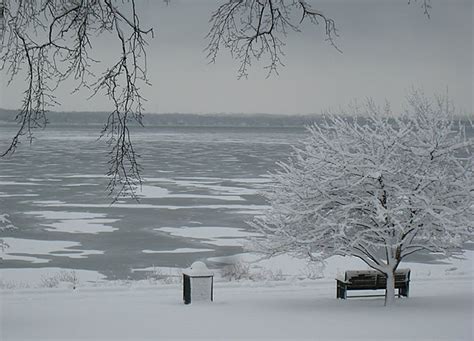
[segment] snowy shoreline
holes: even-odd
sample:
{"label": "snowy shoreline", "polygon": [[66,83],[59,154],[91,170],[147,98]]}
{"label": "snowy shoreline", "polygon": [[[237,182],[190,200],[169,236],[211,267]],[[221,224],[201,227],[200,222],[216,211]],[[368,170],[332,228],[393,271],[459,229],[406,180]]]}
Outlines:
{"label": "snowy shoreline", "polygon": [[[299,259],[286,255],[282,255],[270,258],[264,258],[252,253],[243,253],[232,256],[207,258],[206,263],[211,266],[217,264],[235,266],[234,272],[240,272],[241,280],[235,281],[224,274],[225,268],[213,270],[216,282],[225,286],[227,282],[251,286],[268,285],[268,283],[282,283],[291,284],[309,282],[333,282],[335,278],[342,276],[345,270],[358,270],[369,269],[367,265],[355,257],[349,257],[333,256],[326,260],[324,264],[316,263],[309,263],[303,259]],[[75,287],[79,289],[105,287],[109,288],[116,287],[144,287],[180,283],[183,268],[151,266],[149,267],[133,269],[132,272],[141,272],[147,274],[146,279],[140,280],[107,280],[105,276],[98,271],[50,267],[36,268],[6,268],[0,269],[0,291],[8,292],[26,289],[52,289],[56,287],[42,285],[45,279],[50,279],[62,273],[68,275],[73,274],[76,278]],[[461,256],[449,258],[438,263],[429,264],[416,262],[403,262],[399,267],[411,269],[411,282],[452,279],[472,279],[474,275],[474,251],[465,250]]]}

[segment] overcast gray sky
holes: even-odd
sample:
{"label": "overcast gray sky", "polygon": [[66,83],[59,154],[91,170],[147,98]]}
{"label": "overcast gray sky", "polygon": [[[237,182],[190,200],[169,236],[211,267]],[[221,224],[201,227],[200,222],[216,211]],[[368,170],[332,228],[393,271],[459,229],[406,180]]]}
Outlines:
{"label": "overcast gray sky", "polygon": [[[208,20],[211,13],[223,1],[189,0],[173,0],[169,6],[155,0],[136,0],[142,15],[142,25],[155,27],[155,38],[150,41],[148,56],[150,78],[152,86],[143,90],[148,101],[145,106],[147,112],[167,113],[171,112],[214,113],[218,112],[298,114],[317,113],[324,109],[345,105],[356,99],[363,99],[369,96],[377,100],[389,99],[397,110],[411,87],[423,88],[427,95],[448,90],[459,111],[473,113],[473,0],[432,0],[431,20],[425,17],[418,3],[408,5],[406,0],[335,0],[307,1],[315,8],[335,19],[340,35],[337,44],[343,51],[342,55],[324,41],[323,26],[306,25],[302,33],[289,35],[283,60],[286,66],[280,70],[280,75],[266,79],[266,72],[255,64],[248,79],[237,80],[238,63],[229,58],[228,52],[223,50],[216,64],[208,65],[203,50],[206,45],[205,36],[209,28]],[[56,110],[110,110],[110,104],[102,96],[88,101],[86,92],[70,95],[71,88],[64,86],[56,93],[62,104]],[[3,74],[0,94],[0,108],[18,108],[21,102],[22,78],[7,88]],[[116,46],[99,39],[94,46],[105,61],[114,55]]]}

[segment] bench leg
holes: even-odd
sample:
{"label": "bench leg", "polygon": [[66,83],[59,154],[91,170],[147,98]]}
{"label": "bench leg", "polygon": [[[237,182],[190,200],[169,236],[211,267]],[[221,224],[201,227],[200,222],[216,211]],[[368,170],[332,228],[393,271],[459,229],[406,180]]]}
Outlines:
{"label": "bench leg", "polygon": [[407,286],[398,289],[398,296],[401,297],[401,296],[408,297],[409,293],[409,284],[405,285]]}
{"label": "bench leg", "polygon": [[409,295],[409,284],[407,284],[406,287],[400,289],[400,295],[405,296],[403,297],[408,297]]}
{"label": "bench leg", "polygon": [[342,287],[337,287],[336,292],[336,298],[341,299],[346,299],[347,296],[346,292],[346,288]]}

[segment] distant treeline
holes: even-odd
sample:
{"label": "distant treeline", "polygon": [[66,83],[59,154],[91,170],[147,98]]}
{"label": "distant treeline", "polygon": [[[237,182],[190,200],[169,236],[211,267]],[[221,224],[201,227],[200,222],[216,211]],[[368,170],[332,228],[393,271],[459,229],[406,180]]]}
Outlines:
{"label": "distant treeline", "polygon": [[[321,116],[316,114],[308,115],[288,115],[266,114],[257,113],[253,114],[222,113],[212,114],[170,113],[157,114],[149,113],[144,115],[143,120],[143,124],[148,127],[158,126],[165,127],[303,127],[321,120]],[[105,112],[57,112],[53,111],[47,113],[48,124],[52,126],[102,126],[106,123],[109,113]],[[16,124],[15,118],[19,111],[0,108],[0,125],[7,125]],[[139,125],[133,120],[131,120],[130,126]],[[467,129],[472,133],[473,127],[468,124]],[[464,121],[468,118],[460,118]],[[359,119],[365,119],[360,116]]]}
{"label": "distant treeline", "polygon": [[[143,120],[143,124],[147,126],[170,126],[219,127],[301,127],[312,123],[318,120],[319,115],[285,115],[263,114],[197,114],[175,113],[167,113],[165,114],[145,114]],[[105,112],[50,112],[47,114],[48,122],[51,126],[64,125],[90,125],[99,126],[104,125],[109,114]],[[0,109],[0,124],[14,124],[18,111],[12,110]]]}

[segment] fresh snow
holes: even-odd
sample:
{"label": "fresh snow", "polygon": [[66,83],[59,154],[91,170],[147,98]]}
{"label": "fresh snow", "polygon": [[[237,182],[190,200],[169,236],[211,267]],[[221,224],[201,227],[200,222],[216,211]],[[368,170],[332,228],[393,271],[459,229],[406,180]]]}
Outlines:
{"label": "fresh snow", "polygon": [[272,340],[276,339],[291,340],[306,339],[329,340],[472,340],[473,297],[472,278],[439,281],[421,280],[412,283],[410,299],[396,299],[394,306],[389,309],[383,307],[383,298],[338,300],[334,298],[334,281],[316,281],[300,284],[251,287],[240,285],[215,284],[213,303],[184,305],[181,300],[182,294],[180,285],[156,287],[109,289],[96,288],[71,290],[65,289],[7,292],[1,292],[2,308],[1,312],[2,330],[0,336],[2,340],[36,340],[69,339],[117,340],[122,339],[138,340],[197,339],[217,339],[226,340],[239,338]]}
{"label": "fresh snow", "polygon": [[[4,288],[41,288],[43,279],[55,277],[58,274],[62,272],[75,273],[79,281],[78,285],[81,287],[84,286],[91,286],[97,283],[103,283],[105,276],[96,271],[91,270],[73,269],[68,269],[53,267],[44,267],[40,268],[22,268],[0,269],[0,282]],[[5,290],[3,294],[13,293],[13,290]]]}
{"label": "fresh snow", "polygon": [[[119,340],[216,339],[297,340],[301,339],[334,340],[473,340],[473,251],[465,251],[462,257],[448,259],[439,264],[402,263],[412,270],[409,298],[396,299],[393,306],[385,308],[383,297],[341,300],[336,300],[334,277],[346,270],[365,268],[357,259],[348,257],[330,257],[318,280],[308,280],[299,272],[307,266],[305,261],[285,255],[268,259],[261,259],[251,254],[243,254],[232,257],[209,259],[206,264],[212,266],[213,261],[225,263],[246,262],[252,266],[250,271],[279,270],[286,275],[284,280],[240,281],[229,282],[219,276],[219,271],[215,270],[214,302],[183,305],[181,284],[172,281],[168,285],[154,281],[102,281],[99,273],[76,270],[79,281],[76,291],[67,286],[50,289],[21,288],[0,290],[0,302],[1,340],[45,340],[58,339]],[[29,282],[33,276],[53,276],[58,269],[0,269],[1,278]],[[180,280],[180,269],[149,268],[159,274],[167,273]]]}

